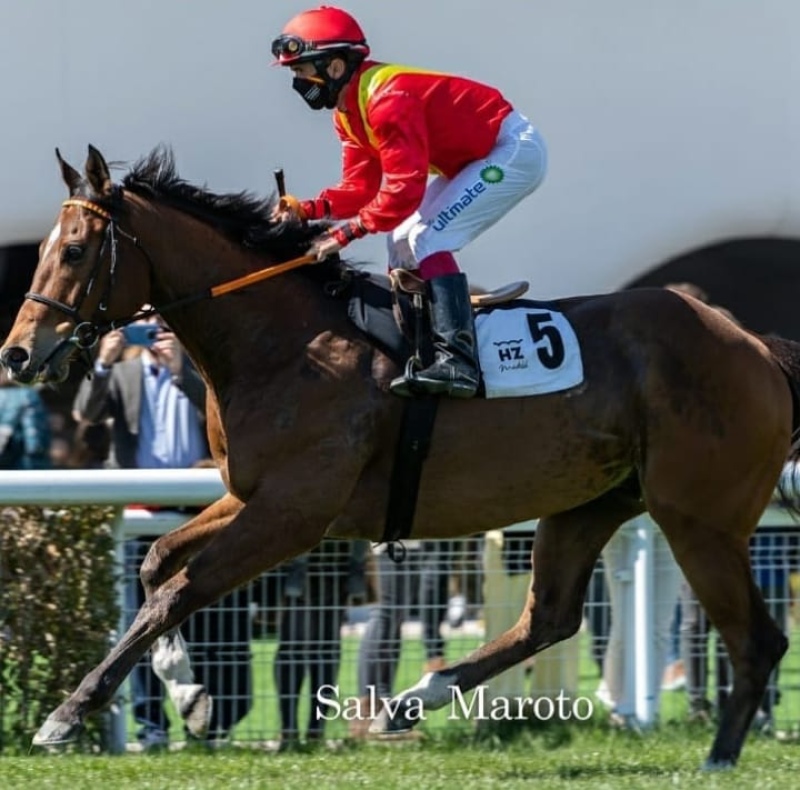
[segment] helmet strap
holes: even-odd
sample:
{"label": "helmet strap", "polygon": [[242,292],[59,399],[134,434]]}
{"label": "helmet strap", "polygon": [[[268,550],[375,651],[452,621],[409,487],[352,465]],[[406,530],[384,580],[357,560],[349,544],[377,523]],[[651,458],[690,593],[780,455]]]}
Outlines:
{"label": "helmet strap", "polygon": [[[326,96],[324,106],[328,109],[334,109],[337,104],[339,93],[352,77],[363,59],[362,57],[353,57],[345,54],[339,55],[334,54],[312,61],[317,76],[324,81]],[[345,69],[341,76],[337,78],[331,77],[328,73],[327,68],[336,57],[345,62]]]}

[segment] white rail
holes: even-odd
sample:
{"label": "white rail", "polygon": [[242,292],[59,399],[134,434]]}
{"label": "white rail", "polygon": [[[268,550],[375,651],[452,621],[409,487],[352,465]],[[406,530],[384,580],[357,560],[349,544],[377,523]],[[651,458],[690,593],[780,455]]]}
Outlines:
{"label": "white rail", "polygon": [[225,491],[219,472],[215,469],[156,469],[150,470],[64,470],[0,471],[0,505],[31,505],[120,504],[141,503],[178,506],[207,504],[219,498]]}

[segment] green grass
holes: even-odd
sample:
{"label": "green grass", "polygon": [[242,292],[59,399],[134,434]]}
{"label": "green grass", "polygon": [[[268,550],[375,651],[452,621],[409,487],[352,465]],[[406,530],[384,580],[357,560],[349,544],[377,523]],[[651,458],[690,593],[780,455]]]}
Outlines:
{"label": "green grass", "polygon": [[[428,789],[509,788],[663,788],[672,787],[787,789],[798,786],[800,743],[752,735],[747,740],[739,767],[726,773],[704,773],[699,770],[712,744],[714,729],[684,724],[685,692],[663,694],[661,727],[640,735],[608,729],[599,707],[593,722],[511,727],[502,732],[476,734],[470,722],[446,722],[445,711],[434,713],[422,727],[426,738],[413,744],[372,742],[354,745],[337,740],[336,745],[281,754],[262,748],[231,746],[211,751],[195,746],[157,755],[129,754],[121,756],[34,753],[29,756],[0,756],[0,788],[76,788],[106,785],[110,788],[196,789],[277,788],[312,790],[360,787]],[[266,639],[253,642],[255,701],[253,710],[236,730],[236,739],[275,738],[279,729],[271,668],[276,642]],[[780,679],[785,692],[778,714],[796,726],[800,720],[799,651],[793,650],[784,662]],[[396,686],[402,688],[418,681],[422,661],[422,645],[415,639],[405,641]],[[340,681],[344,695],[356,694],[357,637],[344,638]],[[597,686],[598,677],[583,636],[580,693],[590,695]],[[461,657],[478,643],[474,638],[456,637],[448,645],[449,658]],[[331,721],[327,735],[334,740],[344,736],[344,723]]]}
{"label": "green grass", "polygon": [[161,790],[200,790],[206,788],[279,788],[283,790],[367,787],[436,789],[441,788],[567,788],[657,788],[676,787],[786,789],[796,787],[800,747],[762,738],[750,738],[740,764],[734,771],[707,774],[698,770],[710,743],[709,731],[672,726],[640,736],[592,724],[569,727],[559,725],[521,732],[515,739],[499,742],[463,736],[433,738],[423,743],[395,744],[375,743],[337,749],[324,748],[285,754],[270,753],[253,749],[230,747],[209,753],[195,748],[166,754],[121,756],[45,755],[0,758],[2,788],[56,789],[104,786],[118,790],[129,788]]}

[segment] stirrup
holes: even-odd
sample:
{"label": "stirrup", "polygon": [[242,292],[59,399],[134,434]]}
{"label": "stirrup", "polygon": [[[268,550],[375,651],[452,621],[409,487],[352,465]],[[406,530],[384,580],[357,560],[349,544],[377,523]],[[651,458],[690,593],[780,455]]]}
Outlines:
{"label": "stirrup", "polygon": [[416,373],[423,369],[422,360],[417,356],[413,354],[407,361],[402,375],[395,378],[390,383],[389,388],[392,393],[402,397],[414,397],[425,394],[424,390],[416,383]]}

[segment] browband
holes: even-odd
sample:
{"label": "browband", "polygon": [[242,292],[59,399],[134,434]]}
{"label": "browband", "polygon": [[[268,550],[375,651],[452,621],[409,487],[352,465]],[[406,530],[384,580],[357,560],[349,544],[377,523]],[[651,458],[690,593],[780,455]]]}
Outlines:
{"label": "browband", "polygon": [[97,204],[85,199],[69,198],[62,203],[62,206],[75,206],[83,208],[98,215],[106,220],[111,221],[112,217],[111,213]]}

